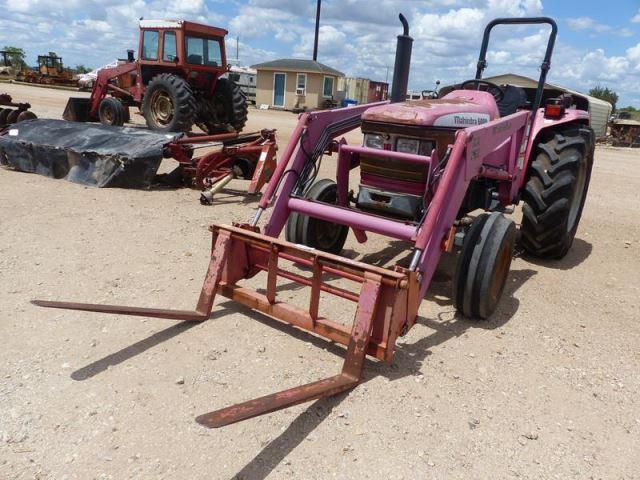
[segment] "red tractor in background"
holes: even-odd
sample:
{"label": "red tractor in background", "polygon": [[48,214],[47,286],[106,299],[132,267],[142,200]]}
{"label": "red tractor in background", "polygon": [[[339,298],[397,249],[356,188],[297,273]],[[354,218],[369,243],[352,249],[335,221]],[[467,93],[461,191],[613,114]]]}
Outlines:
{"label": "red tractor in background", "polygon": [[195,123],[206,133],[239,132],[244,128],[247,118],[247,103],[245,95],[236,83],[221,77],[228,71],[224,39],[228,32],[223,29],[185,21],[166,21],[142,20],[140,24],[139,59],[134,61],[133,51],[128,51],[128,61],[118,66],[100,70],[94,84],[90,98],[70,98],[63,116],[65,120],[80,121],[99,121],[104,124],[120,126],[129,120],[129,107],[138,107],[145,118],[148,127],[155,130],[177,132],[189,132]]}

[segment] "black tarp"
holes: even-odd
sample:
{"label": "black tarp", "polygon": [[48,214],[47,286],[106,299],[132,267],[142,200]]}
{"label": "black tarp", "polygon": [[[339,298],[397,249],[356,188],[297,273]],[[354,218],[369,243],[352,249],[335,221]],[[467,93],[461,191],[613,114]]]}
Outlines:
{"label": "black tarp", "polygon": [[0,137],[0,162],[7,164],[20,171],[36,173],[55,178],[63,178],[76,183],[99,187],[142,188],[150,188],[162,160],[165,146],[182,134],[166,134],[152,131],[142,128],[120,127],[46,119],[39,119],[21,122],[10,127]]}

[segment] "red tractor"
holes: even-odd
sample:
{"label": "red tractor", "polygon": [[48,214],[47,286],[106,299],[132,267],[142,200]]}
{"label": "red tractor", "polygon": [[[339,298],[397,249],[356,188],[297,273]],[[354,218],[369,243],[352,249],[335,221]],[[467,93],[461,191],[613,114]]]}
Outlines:
{"label": "red tractor", "polygon": [[228,32],[223,29],[185,21],[165,21],[143,20],[140,24],[139,59],[134,62],[133,51],[128,51],[128,60],[117,66],[100,70],[94,84],[90,98],[70,98],[63,116],[65,120],[80,121],[99,121],[103,124],[121,126],[129,119],[129,107],[138,107],[144,116],[148,127],[156,130],[176,132],[189,132],[194,123],[206,133],[239,132],[244,128],[247,118],[247,104],[245,95],[235,83],[222,77],[228,70],[226,59],[224,38]]}

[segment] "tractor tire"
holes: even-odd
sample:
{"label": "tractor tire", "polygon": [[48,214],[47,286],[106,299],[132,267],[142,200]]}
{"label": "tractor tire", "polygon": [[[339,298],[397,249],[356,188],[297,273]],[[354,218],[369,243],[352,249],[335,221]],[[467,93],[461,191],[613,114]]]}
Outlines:
{"label": "tractor tire", "polygon": [[8,124],[7,119],[9,115],[13,110],[8,108],[0,108],[0,126],[4,126],[4,125]]}
{"label": "tractor tire", "polygon": [[467,318],[486,319],[495,311],[503,292],[511,263],[516,240],[516,230],[515,223],[500,213],[494,212],[490,214],[482,214],[474,220],[465,236],[462,248],[458,260],[453,285],[453,299],[456,309]]}
{"label": "tractor tire", "polygon": [[12,124],[17,123],[18,116],[19,116],[21,112],[18,110],[12,110],[7,117],[6,121],[8,124]]}
{"label": "tractor tire", "polygon": [[191,88],[187,81],[176,75],[164,73],[156,76],[152,79],[145,91],[142,105],[142,109],[147,125],[150,129],[168,132],[189,132],[194,122],[196,110],[196,104],[195,97]]}
{"label": "tractor tire", "polygon": [[529,167],[529,178],[522,191],[523,209],[523,217],[521,229],[521,244],[529,254],[545,259],[559,259],[566,255],[573,243],[586,198],[593,165],[593,154],[595,146],[593,129],[586,127],[558,132],[549,141],[538,143],[536,157]]}
{"label": "tractor tire", "polygon": [[105,97],[100,103],[98,111],[100,123],[112,126],[122,126],[125,121],[125,109],[122,103],[117,99],[113,97]]}
{"label": "tractor tire", "polygon": [[[346,226],[311,217],[304,215],[299,215],[296,222],[296,235],[300,237],[298,243],[326,252],[338,255],[342,250],[348,234],[349,228]],[[334,181],[327,179],[322,179],[311,186],[306,196],[310,200],[331,204],[337,204],[337,186]]]}
{"label": "tractor tire", "polygon": [[16,123],[18,123],[29,120],[37,119],[37,116],[33,112],[26,110],[21,112],[20,113],[17,118]]}
{"label": "tractor tire", "polygon": [[202,99],[203,107],[198,114],[197,124],[202,130],[211,135],[215,134],[231,132],[241,132],[246,125],[248,113],[248,105],[245,93],[241,89],[239,85],[229,79],[219,78],[216,84],[213,98],[209,100]]}

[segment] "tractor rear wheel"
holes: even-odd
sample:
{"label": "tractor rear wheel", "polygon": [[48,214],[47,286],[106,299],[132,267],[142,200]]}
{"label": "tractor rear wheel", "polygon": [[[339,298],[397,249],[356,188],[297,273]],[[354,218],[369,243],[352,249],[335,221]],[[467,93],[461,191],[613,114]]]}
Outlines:
{"label": "tractor rear wheel", "polygon": [[586,198],[593,164],[594,134],[592,128],[585,127],[557,133],[550,140],[537,144],[537,156],[529,168],[529,179],[522,191],[523,207],[523,217],[521,229],[521,242],[526,251],[535,256],[548,259],[560,258],[566,255],[572,244],[577,230]]}
{"label": "tractor rear wheel", "polygon": [[164,73],[156,76],[152,79],[145,91],[143,100],[142,109],[148,127],[155,130],[170,132],[189,132],[193,124],[196,110],[196,102],[192,89],[186,80],[176,75]]}
{"label": "tractor rear wheel", "polygon": [[122,103],[117,99],[113,97],[106,97],[100,102],[99,109],[99,119],[102,124],[113,126],[122,126],[125,121],[125,109]]}
{"label": "tractor rear wheel", "polygon": [[200,105],[200,109],[197,116],[197,122],[199,127],[208,134],[215,134],[235,131],[241,133],[247,121],[248,111],[246,96],[237,83],[221,77],[217,82],[212,99],[203,99],[199,101]]}
{"label": "tractor rear wheel", "polygon": [[[291,242],[308,246],[329,253],[340,254],[345,243],[349,230],[347,226],[295,213],[290,213],[285,232],[286,239]],[[337,186],[334,181],[327,179],[322,179],[312,185],[305,197],[311,200],[335,205],[337,201]]]}
{"label": "tractor rear wheel", "polygon": [[463,244],[457,264],[453,285],[453,298],[456,309],[468,318],[486,319],[494,312],[502,295],[511,264],[516,238],[516,230],[515,223],[500,213],[494,212],[490,214],[482,214],[474,220],[465,236]]}

